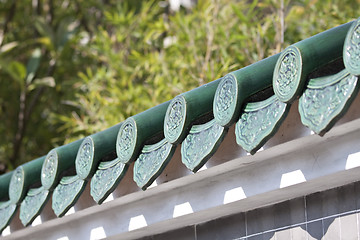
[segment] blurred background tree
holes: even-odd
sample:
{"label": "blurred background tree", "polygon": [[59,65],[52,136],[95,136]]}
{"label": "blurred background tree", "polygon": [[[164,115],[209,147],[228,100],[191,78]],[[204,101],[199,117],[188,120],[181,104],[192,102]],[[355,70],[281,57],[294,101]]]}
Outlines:
{"label": "blurred background tree", "polygon": [[199,0],[189,8],[180,7],[175,0],[164,1],[116,0],[0,0],[0,173],[11,170],[20,164],[46,154],[52,148],[107,128],[122,121],[128,117],[172,98],[181,93],[216,79],[228,73],[279,52],[290,44],[358,17],[356,12],[360,0],[239,0]]}

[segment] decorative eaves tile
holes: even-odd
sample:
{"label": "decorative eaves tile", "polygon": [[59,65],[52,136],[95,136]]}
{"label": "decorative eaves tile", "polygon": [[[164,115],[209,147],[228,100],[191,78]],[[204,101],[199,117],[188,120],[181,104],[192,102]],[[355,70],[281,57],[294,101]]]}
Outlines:
{"label": "decorative eaves tile", "polygon": [[50,191],[46,189],[42,186],[42,187],[34,189],[30,189],[27,194],[27,195],[22,202],[20,208],[20,214],[19,216],[21,221],[24,226],[26,226],[30,225],[33,221],[41,212],[44,206],[44,205],[48,200],[50,196]]}
{"label": "decorative eaves tile", "polygon": [[25,174],[23,166],[18,166],[20,167],[16,168],[12,176],[9,186],[9,197],[12,202],[13,203],[17,204],[21,199],[23,194],[24,194],[25,182]]}
{"label": "decorative eaves tile", "polygon": [[281,101],[288,103],[292,102],[302,94],[306,80],[309,74],[331,62],[342,57],[342,49],[347,32],[351,26],[352,22],[350,22],[328,30],[294,44],[285,49],[281,54],[274,69],[273,80],[273,86],[274,92]]}
{"label": "decorative eaves tile", "polygon": [[184,134],[184,130],[186,115],[187,109],[186,111],[187,106],[186,101],[184,97],[180,95],[181,96],[176,96],[171,102],[168,108],[165,116],[164,131],[165,138],[166,138],[168,142],[176,144],[177,142],[181,141],[180,139]]}
{"label": "decorative eaves tile", "polygon": [[91,181],[91,189],[90,193],[94,200],[100,205],[110,194],[114,190],[125,174],[128,168],[128,164],[124,164],[117,158],[113,160],[106,162],[101,162]]}
{"label": "decorative eaves tile", "polygon": [[29,162],[24,164],[16,168],[13,173],[9,185],[9,197],[11,201],[15,204],[20,204],[29,188],[32,185],[40,182],[40,177],[41,167],[44,161],[45,157],[41,157]]}
{"label": "decorative eaves tile", "polygon": [[360,39],[360,19],[357,19],[356,21],[346,24],[346,28],[351,24],[343,44],[342,56],[345,67],[345,69],[336,74],[328,76],[312,79],[311,78],[304,93],[299,100],[299,110],[302,123],[307,126],[316,133],[323,136],[347,110],[358,92],[358,76],[360,73]]}
{"label": "decorative eaves tile", "polygon": [[16,212],[17,206],[16,204],[12,203],[12,201],[11,200],[4,202],[0,202],[0,233],[5,229],[10,222],[13,217],[15,212]]}
{"label": "decorative eaves tile", "polygon": [[214,119],[209,122],[201,125],[194,125],[185,139],[182,144],[181,149],[182,163],[189,169],[194,172],[197,172],[216,151],[220,145],[224,138],[226,134],[228,129],[221,126]]}
{"label": "decorative eaves tile", "polygon": [[267,58],[243,68],[230,73],[224,76],[218,86],[213,101],[213,110],[215,121],[220,125],[224,127],[229,127],[238,120],[245,100],[252,95],[264,89],[271,87],[273,73],[275,65],[279,57],[279,53],[275,55]]}
{"label": "decorative eaves tile", "polygon": [[248,103],[245,107],[244,111],[236,124],[235,131],[237,144],[244,148],[244,149],[252,154],[255,154],[257,150],[263,146],[269,138],[273,136],[280,126],[283,121],[286,117],[291,105],[281,102],[275,94],[273,96],[265,100],[260,102]]}
{"label": "decorative eaves tile", "polygon": [[59,174],[58,167],[58,157],[56,151],[57,150],[52,149],[47,155],[42,167],[41,179],[42,185],[46,189],[52,189],[55,185],[56,178]]}
{"label": "decorative eaves tile", "polygon": [[163,130],[165,137],[169,143],[176,144],[174,145],[181,143],[185,138],[194,122],[202,117],[208,116],[212,114],[212,105],[210,104],[213,100],[216,90],[221,79],[218,79],[195,89],[177,96],[170,103],[167,109],[163,126]]}
{"label": "decorative eaves tile", "polygon": [[28,190],[30,185],[40,182],[40,167],[43,162],[45,157],[41,157],[30,162],[24,164],[15,169],[11,177],[9,185],[9,196],[10,200],[6,202],[0,202],[0,231],[2,231],[8,224],[15,213],[18,205],[22,202]]}
{"label": "decorative eaves tile", "polygon": [[76,156],[75,163],[76,172],[80,179],[87,179],[92,171],[94,165],[94,142],[92,138],[90,137],[86,137],[81,144],[79,148],[78,152]]}
{"label": "decorative eaves tile", "polygon": [[112,154],[116,151],[116,141],[117,133],[122,124],[122,122],[110,128],[87,137],[82,142],[77,153],[75,163],[76,175],[71,177],[63,177],[55,189],[53,195],[52,207],[55,213],[58,217],[62,217],[76,202],[84,190],[87,182],[93,174],[101,159],[105,158]]}
{"label": "decorative eaves tile", "polygon": [[235,113],[238,112],[239,105],[238,102],[239,88],[235,76],[231,74],[227,74],[227,75],[223,77],[217,89],[214,99],[213,108],[214,116],[216,121],[219,125],[224,126],[231,125],[234,115],[238,115]]}
{"label": "decorative eaves tile", "polygon": [[49,152],[41,163],[37,168],[39,169],[41,173],[40,178],[42,186],[37,189],[30,189],[27,194],[20,208],[20,218],[24,226],[30,225],[35,218],[40,215],[41,211],[50,198],[50,194],[57,185],[59,181],[60,175],[62,172],[71,168],[74,167],[75,157],[82,140],[78,140],[69,144],[53,149]]}
{"label": "decorative eaves tile", "polygon": [[52,208],[54,212],[58,217],[62,217],[76,202],[85,188],[87,181],[80,178],[78,177],[80,176],[74,175],[76,176],[67,177],[63,177],[60,182],[54,190],[53,195]]}
{"label": "decorative eaves tile", "polygon": [[299,100],[299,110],[302,123],[316,133],[323,136],[347,110],[356,95],[358,91],[358,78],[350,73],[346,69],[334,75],[312,79],[308,83],[307,88]]}
{"label": "decorative eaves tile", "polygon": [[191,127],[195,121],[205,117],[207,119],[212,112],[212,106],[208,103],[212,101],[220,80],[220,79],[214,81],[188,92],[182,94],[174,98],[170,103],[167,108],[163,124],[163,131],[165,138],[156,144],[145,146],[134,165],[134,180],[144,191],[156,178],[163,170],[174,153],[177,144],[181,143],[188,134]]}
{"label": "decorative eaves tile", "polygon": [[344,64],[347,70],[352,74],[356,76],[360,76],[360,18],[358,18],[353,24],[347,34],[344,45],[343,50],[343,58]]}
{"label": "decorative eaves tile", "polygon": [[169,102],[166,102],[161,104],[136,115],[129,118],[124,121],[119,130],[116,142],[116,151],[118,159],[123,163],[126,164],[130,163],[136,160],[140,152],[146,141],[155,137],[162,135],[162,130],[165,115]]}
{"label": "decorative eaves tile", "polygon": [[53,149],[47,154],[42,166],[41,171],[41,182],[45,189],[53,190],[56,186],[60,180],[61,173],[65,171],[75,167],[75,161],[79,147],[83,141],[82,139],[76,141],[60,147]]}
{"label": "decorative eaves tile", "polygon": [[140,154],[134,165],[134,175],[133,177],[138,186],[144,190],[153,183],[154,180],[158,177],[172,157],[174,153],[176,147],[172,144],[168,143],[166,139],[164,139],[159,142],[155,144],[151,145],[145,145]]}
{"label": "decorative eaves tile", "polygon": [[[202,117],[206,117],[211,114],[212,108],[208,103],[212,101],[217,87],[220,80],[216,80],[201,87],[180,95],[174,98],[167,107],[163,123],[163,132],[166,138],[153,145],[145,145],[142,150],[137,159],[134,166],[134,180],[141,189],[145,190],[158,177],[172,157],[178,143],[181,143],[188,133],[192,124]],[[128,134],[135,132],[134,131],[127,130]],[[121,154],[119,150],[117,154]],[[127,138],[123,138],[124,141]]]}
{"label": "decorative eaves tile", "polygon": [[301,78],[302,74],[301,72],[302,68],[302,63],[301,54],[299,48],[294,46],[290,46],[282,53],[275,67],[273,78],[274,79],[273,86],[275,93],[282,102],[292,102],[299,94],[302,89],[302,85],[304,84],[304,78]]}
{"label": "decorative eaves tile", "polygon": [[80,178],[90,180],[97,168],[100,161],[103,161],[108,158],[115,154],[116,150],[116,142],[119,130],[123,123],[122,122],[118,124],[107,129],[89,136],[85,138],[80,147],[77,154],[75,162],[76,171]]}
{"label": "decorative eaves tile", "polygon": [[86,180],[94,167],[94,140],[90,137],[86,137],[81,143],[77,152],[75,163],[75,167],[77,175],[71,177],[67,176],[62,178],[55,188],[52,197],[52,208],[58,217],[62,217],[76,202],[85,188],[87,180]]}
{"label": "decorative eaves tile", "polygon": [[[201,87],[180,95],[174,98],[167,107],[162,130],[166,138],[153,145],[148,145],[144,146],[134,165],[134,180],[141,189],[145,190],[158,177],[170,160],[178,143],[181,143],[188,133],[193,122],[202,117],[208,116],[212,110],[211,105],[207,103],[212,101],[217,87],[220,80],[216,80]],[[129,134],[133,132],[128,130]],[[119,150],[117,154],[121,154]]]}
{"label": "decorative eaves tile", "polygon": [[132,118],[127,118],[124,122],[121,128],[120,128],[117,140],[116,147],[117,155],[120,161],[125,164],[130,162],[133,157],[136,145],[137,139],[137,131],[138,133],[136,121]]}

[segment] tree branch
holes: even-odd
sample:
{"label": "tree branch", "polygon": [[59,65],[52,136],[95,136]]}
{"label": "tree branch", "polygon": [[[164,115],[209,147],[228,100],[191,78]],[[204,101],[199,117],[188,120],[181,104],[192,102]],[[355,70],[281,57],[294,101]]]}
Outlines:
{"label": "tree branch", "polygon": [[19,151],[24,135],[26,125],[25,122],[26,101],[26,87],[23,87],[25,88],[21,90],[20,96],[20,100],[17,129],[14,140],[13,141],[13,153],[9,160],[10,160],[11,163],[15,164],[19,154]]}
{"label": "tree branch", "polygon": [[[44,92],[45,90],[45,86],[39,87],[27,108],[26,106],[27,94],[27,86],[25,86],[25,88],[21,91],[20,98],[20,106],[18,118],[18,126],[16,134],[13,143],[13,153],[9,160],[10,160],[10,164],[11,162],[14,166],[18,165],[16,163],[19,155],[20,149],[26,130],[30,118],[32,113],[38,102],[41,96]],[[55,61],[50,61],[50,65],[47,72],[47,76],[51,76],[54,74],[56,63]]]}
{"label": "tree branch", "polygon": [[92,36],[92,32],[89,26],[88,22],[83,13],[81,7],[80,3],[77,1],[75,1],[76,13],[79,15],[80,19],[80,24],[84,27],[85,31],[87,31],[90,35],[91,36]]}
{"label": "tree branch", "polygon": [[[30,118],[31,113],[32,115],[33,110],[42,94],[44,93],[46,87],[44,86],[40,86],[42,87],[38,88],[34,96],[31,100],[30,104],[29,104],[25,115],[25,119],[27,122]],[[56,65],[56,61],[51,62],[50,60],[50,65],[47,72],[47,76],[51,76],[54,74]]]}

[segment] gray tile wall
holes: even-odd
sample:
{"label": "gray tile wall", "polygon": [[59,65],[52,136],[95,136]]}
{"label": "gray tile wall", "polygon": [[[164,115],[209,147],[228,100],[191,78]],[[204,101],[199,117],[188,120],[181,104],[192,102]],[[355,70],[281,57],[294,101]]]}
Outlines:
{"label": "gray tile wall", "polygon": [[217,240],[235,239],[246,240],[265,240],[274,239],[278,240],[325,239],[356,239],[360,240],[359,235],[360,199],[360,182],[356,182],[348,185],[316,193],[302,197],[286,201],[273,205],[213,220],[192,226],[144,238],[144,240],[160,240],[164,239],[171,240],[206,240],[204,239]]}

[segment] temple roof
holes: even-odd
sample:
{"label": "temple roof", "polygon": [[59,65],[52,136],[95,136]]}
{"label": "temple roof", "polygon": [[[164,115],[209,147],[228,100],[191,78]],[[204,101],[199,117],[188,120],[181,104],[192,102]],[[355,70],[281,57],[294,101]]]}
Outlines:
{"label": "temple roof", "polygon": [[358,78],[360,71],[360,19],[326,31],[292,45],[280,53],[228,74],[205,85],[179,95],[170,101],[159,105],[133,116],[110,128],[66,145],[52,149],[47,155],[26,163],[9,173],[0,176],[0,217],[0,231],[8,227],[17,210],[23,225],[28,227],[41,212],[48,201],[52,198],[52,208],[57,217],[62,217],[77,201],[83,192],[88,182],[90,183],[90,194],[96,203],[101,204],[113,192],[130,168],[133,172],[133,181],[144,191],[156,180],[172,159],[176,149],[181,150],[181,162],[195,174],[218,149],[231,127],[235,127],[236,143],[252,155],[256,153],[277,131],[286,117],[291,106],[297,101],[302,124],[323,137],[346,112],[357,95],[359,87]]}

